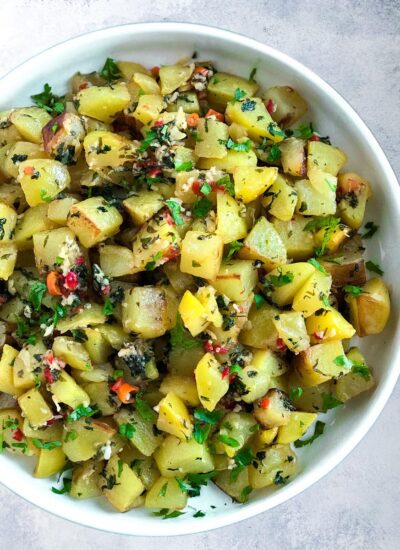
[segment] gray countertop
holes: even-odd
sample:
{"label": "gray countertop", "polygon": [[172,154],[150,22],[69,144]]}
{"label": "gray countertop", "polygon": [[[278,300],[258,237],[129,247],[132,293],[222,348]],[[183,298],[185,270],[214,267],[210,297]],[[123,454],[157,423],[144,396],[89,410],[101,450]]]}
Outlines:
{"label": "gray countertop", "polygon": [[[384,149],[396,172],[400,174],[399,138],[400,118],[399,100],[400,84],[400,0],[375,1],[349,0],[304,0],[300,2],[292,0],[197,0],[155,0],[151,3],[132,0],[0,0],[1,47],[0,52],[0,76],[24,60],[49,46],[78,34],[119,23],[166,20],[200,22],[222,27],[245,34],[277,48],[304,63],[337,89],[358,112],[371,129]],[[75,525],[57,518],[34,507],[0,486],[0,548],[56,550],[70,549],[75,543],[82,550],[116,547],[120,550],[138,548],[146,550],[200,548],[215,550],[247,548],[321,550],[360,549],[371,550],[400,548],[399,506],[400,502],[400,440],[396,424],[400,414],[400,389],[398,385],[383,413],[363,441],[333,472],[298,497],[271,511],[233,526],[204,534],[168,539],[136,539],[108,534]]]}

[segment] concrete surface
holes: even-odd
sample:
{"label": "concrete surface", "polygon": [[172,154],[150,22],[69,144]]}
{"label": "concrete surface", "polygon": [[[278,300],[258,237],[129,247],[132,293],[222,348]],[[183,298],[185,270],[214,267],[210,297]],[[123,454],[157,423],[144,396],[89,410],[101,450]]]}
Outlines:
{"label": "concrete surface", "polygon": [[[107,26],[136,21],[174,20],[207,23],[243,33],[288,53],[314,70],[336,88],[355,108],[373,131],[386,152],[396,172],[400,175],[399,135],[400,119],[399,101],[400,83],[400,0],[375,1],[347,0],[338,1],[232,0],[155,0],[151,3],[135,0],[0,0],[0,75],[29,57],[51,45],[78,34]],[[20,499],[4,488],[0,488],[0,548],[58,550],[70,549],[74,546],[80,550],[103,549],[113,547],[123,550],[134,548],[149,550],[182,550],[189,548],[216,550],[247,548],[257,549],[348,550],[390,550],[400,547],[400,441],[397,423],[400,413],[400,390],[398,386],[382,415],[357,449],[327,477],[297,498],[274,510],[237,525],[205,534],[171,539],[137,539],[107,534],[74,525],[45,513]]]}

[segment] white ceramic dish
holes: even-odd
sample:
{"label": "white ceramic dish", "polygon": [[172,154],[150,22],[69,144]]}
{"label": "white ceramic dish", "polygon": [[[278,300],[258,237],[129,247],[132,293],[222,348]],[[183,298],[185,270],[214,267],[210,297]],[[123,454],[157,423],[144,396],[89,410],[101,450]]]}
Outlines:
{"label": "white ceramic dish", "polygon": [[[347,151],[350,161],[347,167],[358,171],[372,182],[375,194],[370,203],[366,219],[372,220],[380,226],[379,232],[368,244],[368,256],[385,267],[385,280],[392,285],[393,309],[390,322],[382,335],[367,339],[361,343],[378,381],[375,391],[345,406],[331,419],[323,437],[304,450],[301,459],[301,472],[290,484],[274,491],[257,492],[246,505],[234,504],[217,489],[207,488],[200,497],[192,499],[187,514],[167,522],[140,508],[124,514],[115,513],[103,500],[76,501],[66,496],[59,496],[49,491],[55,480],[37,480],[32,477],[32,462],[28,459],[17,459],[4,452],[0,457],[0,482],[34,504],[61,517],[84,525],[122,534],[157,536],[188,534],[224,526],[248,518],[272,508],[303,491],[330,471],[355,447],[375,421],[390,396],[400,371],[399,285],[400,257],[398,246],[400,235],[400,193],[395,176],[384,154],[372,134],[359,117],[340,95],[312,72],[286,55],[248,38],[219,29],[191,24],[171,23],[146,23],[114,27],[87,34],[55,46],[27,61],[6,75],[0,82],[0,110],[30,103],[29,95],[40,92],[45,81],[50,83],[56,92],[61,93],[66,89],[67,79],[76,71],[88,72],[100,68],[107,57],[138,61],[148,66],[170,63],[197,50],[199,59],[209,59],[225,70],[247,77],[253,67],[257,66],[257,79],[261,85],[282,84],[292,85],[307,99],[310,109],[307,117],[323,135],[329,134],[335,144]],[[192,518],[196,509],[207,513],[204,518]]]}

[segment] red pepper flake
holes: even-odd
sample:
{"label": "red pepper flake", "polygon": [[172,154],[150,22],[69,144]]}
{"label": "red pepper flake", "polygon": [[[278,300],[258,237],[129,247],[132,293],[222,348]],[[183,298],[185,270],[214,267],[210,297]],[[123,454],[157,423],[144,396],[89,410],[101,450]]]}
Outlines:
{"label": "red pepper flake", "polygon": [[123,378],[121,377],[119,377],[115,382],[115,383],[110,386],[111,391],[115,392],[119,391],[118,390],[122,385],[125,382]]}
{"label": "red pepper flake", "polygon": [[150,71],[153,77],[153,78],[157,79],[159,75],[160,68],[161,67],[155,66],[151,68]]}
{"label": "red pepper flake", "polygon": [[203,346],[205,351],[211,353],[214,351],[214,347],[211,341],[212,340],[207,340],[209,341],[204,342]]}
{"label": "red pepper flake", "polygon": [[263,409],[268,409],[270,405],[270,399],[266,398],[263,398],[260,402],[260,407]]}
{"label": "red pepper flake", "polygon": [[75,261],[75,265],[83,265],[85,263],[85,259],[83,255],[81,255],[77,257]]}
{"label": "red pepper flake", "polygon": [[175,225],[172,217],[169,212],[170,211],[166,211],[168,210],[164,211],[163,216],[165,220],[168,224],[172,226]]}
{"label": "red pepper flake", "polygon": [[277,338],[276,344],[278,351],[285,351],[287,347],[282,338]]}
{"label": "red pepper flake", "polygon": [[77,273],[73,271],[69,271],[66,275],[65,280],[65,286],[70,290],[75,290],[78,286],[79,282],[79,278]]}
{"label": "red pepper flake", "polygon": [[314,135],[310,137],[308,141],[320,141],[320,136],[319,136],[316,134],[314,134]]}
{"label": "red pepper flake", "polygon": [[12,439],[14,439],[16,441],[20,442],[24,438],[24,434],[23,433],[20,429],[21,428],[17,428],[14,432],[13,430]]}
{"label": "red pepper flake", "polygon": [[34,172],[34,168],[31,166],[27,166],[23,168],[25,169],[23,170],[25,175],[32,176]]}
{"label": "red pepper flake", "polygon": [[200,189],[201,187],[201,183],[197,180],[195,180],[192,185],[192,191],[197,195],[201,194]]}
{"label": "red pepper flake", "polygon": [[228,349],[225,347],[218,344],[217,343],[214,347],[214,349],[215,353],[220,354],[224,354],[228,353]]}
{"label": "red pepper flake", "polygon": [[54,424],[60,420],[64,418],[65,417],[61,414],[57,415],[54,415],[51,419],[47,421],[46,425],[49,426],[53,425]]}
{"label": "red pepper flake", "polygon": [[164,123],[162,119],[160,119],[156,121],[152,124],[154,125],[152,126],[159,127],[163,126]]}
{"label": "red pepper flake", "polygon": [[229,367],[224,367],[224,369],[222,371],[221,375],[222,379],[224,379],[228,377],[229,375]]}
{"label": "red pepper flake", "polygon": [[148,171],[147,176],[151,178],[152,178],[156,177],[162,173],[162,172],[161,168],[156,167]]}
{"label": "red pepper flake", "polygon": [[85,89],[89,87],[89,83],[88,82],[84,82],[80,84],[78,88],[80,89],[78,90],[82,90]]}
{"label": "red pepper flake", "polygon": [[224,122],[224,115],[221,113],[213,109],[209,109],[205,115],[205,118],[215,118],[217,121]]}
{"label": "red pepper flake", "polygon": [[266,105],[267,110],[270,115],[276,111],[276,106],[272,100],[270,99],[269,99]]}
{"label": "red pepper flake", "polygon": [[324,331],[317,331],[316,333],[315,331],[313,335],[315,339],[319,340],[323,340],[325,333]]}
{"label": "red pepper flake", "polygon": [[180,256],[180,251],[179,247],[173,245],[169,247],[168,250],[163,253],[163,258],[168,258],[166,259],[170,260],[174,259]]}
{"label": "red pepper flake", "polygon": [[43,372],[44,376],[45,379],[48,384],[50,384],[54,383],[55,380],[50,368],[48,367],[46,367]]}

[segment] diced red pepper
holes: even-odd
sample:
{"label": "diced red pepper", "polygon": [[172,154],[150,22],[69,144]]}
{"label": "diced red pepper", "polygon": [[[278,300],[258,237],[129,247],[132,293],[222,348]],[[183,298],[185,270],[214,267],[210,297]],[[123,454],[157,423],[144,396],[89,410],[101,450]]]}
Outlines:
{"label": "diced red pepper", "polygon": [[228,353],[228,348],[225,347],[218,344],[217,344],[215,345],[214,346],[214,352],[218,354],[224,354]]}
{"label": "diced red pepper", "polygon": [[84,82],[79,85],[79,90],[81,90],[85,89],[89,87],[89,83],[88,82]]}
{"label": "diced red pepper", "polygon": [[316,134],[315,134],[309,138],[309,141],[320,141],[320,136],[319,136]]}
{"label": "diced red pepper", "polygon": [[165,220],[168,224],[172,226],[175,225],[172,217],[168,210],[164,211],[163,216]]}
{"label": "diced red pepper", "polygon": [[69,271],[66,275],[65,280],[65,285],[68,289],[73,291],[74,290],[78,287],[79,282],[79,278],[77,273],[73,271]]}
{"label": "diced red pepper", "polygon": [[150,71],[153,77],[153,78],[157,79],[159,75],[160,68],[161,67],[155,66],[151,68]]}
{"label": "diced red pepper", "polygon": [[162,172],[161,168],[156,167],[154,168],[153,168],[147,172],[147,176],[151,178],[152,178],[156,177],[162,173]]}
{"label": "diced red pepper", "polygon": [[102,287],[102,293],[104,296],[108,296],[110,294],[111,288],[109,284],[107,284]]}
{"label": "diced red pepper", "polygon": [[32,176],[34,172],[34,168],[31,166],[27,166],[23,168],[25,169],[23,170],[25,175],[27,175]]}
{"label": "diced red pepper", "polygon": [[110,386],[111,391],[117,392],[118,390],[124,382],[124,379],[121,377],[119,377],[115,382],[115,383]]}
{"label": "diced red pepper", "polygon": [[192,189],[193,193],[197,194],[198,196],[201,192],[200,191],[200,188],[202,184],[197,180],[195,180],[192,185]]}
{"label": "diced red pepper", "polygon": [[117,391],[117,395],[120,401],[125,404],[129,403],[131,398],[131,394],[139,392],[139,388],[136,386],[131,385],[125,382],[120,385],[120,386]]}
{"label": "diced red pepper", "polygon": [[75,261],[75,265],[83,265],[85,263],[85,259],[83,255],[79,256],[78,256]]}
{"label": "diced red pepper", "polygon": [[192,113],[188,115],[187,120],[187,124],[189,128],[196,128],[198,125],[200,117],[199,117],[198,113]]}
{"label": "diced red pepper", "polygon": [[48,367],[46,367],[43,372],[44,376],[45,379],[48,384],[50,384],[54,383],[55,380],[50,368]]}
{"label": "diced red pepper", "polygon": [[12,438],[13,439],[16,441],[20,442],[24,438],[24,434],[23,433],[20,429],[21,428],[17,428],[17,429],[13,431]]}
{"label": "diced red pepper", "polygon": [[224,369],[222,371],[221,375],[222,379],[224,379],[228,377],[229,375],[229,367],[224,367]]}
{"label": "diced red pepper", "polygon": [[172,245],[163,253],[163,258],[168,258],[166,259],[170,260],[174,259],[180,256],[180,251],[179,247]]}
{"label": "diced red pepper", "polygon": [[286,349],[286,345],[283,340],[282,338],[277,338],[276,344],[278,351],[285,351]]}
{"label": "diced red pepper", "polygon": [[209,71],[210,70],[205,67],[201,66],[197,66],[194,70],[195,75],[196,74],[200,74],[204,76],[207,76]]}
{"label": "diced red pepper", "polygon": [[163,126],[164,123],[162,119],[160,119],[156,121],[152,124],[154,125],[152,126],[159,127]]}
{"label": "diced red pepper", "polygon": [[270,399],[266,398],[263,398],[260,402],[260,407],[263,409],[268,409],[270,405]]}
{"label": "diced red pepper", "polygon": [[313,336],[318,340],[322,340],[324,337],[325,332],[323,331],[316,331],[318,332],[314,332]]}
{"label": "diced red pepper", "polygon": [[207,340],[209,341],[205,341],[203,345],[205,351],[209,353],[212,353],[214,351],[214,347],[211,341]]}
{"label": "diced red pepper", "polygon": [[269,99],[266,105],[267,110],[270,115],[276,111],[276,106],[272,100],[270,99]]}
{"label": "diced red pepper", "polygon": [[221,122],[224,122],[224,115],[221,113],[213,109],[209,109],[205,115],[205,118],[208,118],[215,117],[215,119]]}

